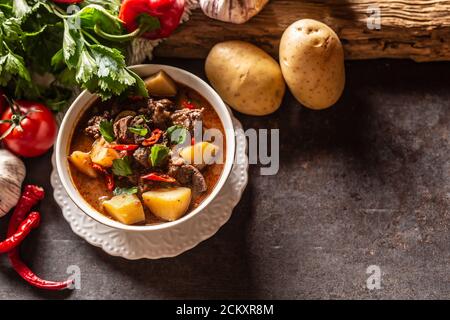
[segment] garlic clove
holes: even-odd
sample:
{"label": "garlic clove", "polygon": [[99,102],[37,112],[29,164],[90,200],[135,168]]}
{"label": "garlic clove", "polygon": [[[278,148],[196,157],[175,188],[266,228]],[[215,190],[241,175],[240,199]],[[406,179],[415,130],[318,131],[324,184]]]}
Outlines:
{"label": "garlic clove", "polygon": [[199,2],[202,9],[205,14],[211,18],[223,21],[237,24],[241,24],[246,22],[259,13],[268,2],[270,0],[200,0]]}
{"label": "garlic clove", "polygon": [[26,171],[24,163],[17,157],[7,150],[1,148],[0,153],[0,191],[2,189],[0,201],[0,218],[7,214],[18,202],[21,192],[22,181],[24,180]]}

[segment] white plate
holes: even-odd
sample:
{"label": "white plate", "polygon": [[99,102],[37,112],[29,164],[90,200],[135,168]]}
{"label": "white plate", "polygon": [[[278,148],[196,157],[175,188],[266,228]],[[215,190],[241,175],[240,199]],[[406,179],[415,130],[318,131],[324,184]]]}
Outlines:
{"label": "white plate", "polygon": [[150,232],[131,232],[110,228],[94,220],[80,210],[69,197],[62,186],[56,170],[54,153],[52,158],[53,170],[51,176],[51,183],[54,189],[54,198],[61,208],[64,217],[69,223],[73,231],[92,245],[102,248],[108,254],[132,260],[145,258],[150,259],[157,259],[167,257],[173,257],[193,248],[201,242],[213,236],[231,217],[232,211],[240,199],[248,181],[248,158],[246,154],[247,144],[241,123],[230,112],[236,133],[236,153],[234,165],[227,181],[218,195],[204,210],[192,218],[170,229]]}

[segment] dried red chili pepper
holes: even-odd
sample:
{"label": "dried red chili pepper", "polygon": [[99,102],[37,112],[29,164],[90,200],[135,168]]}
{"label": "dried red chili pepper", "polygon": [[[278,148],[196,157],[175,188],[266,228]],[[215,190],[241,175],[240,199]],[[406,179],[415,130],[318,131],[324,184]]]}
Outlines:
{"label": "dried red chili pepper", "polygon": [[105,178],[105,183],[109,191],[113,191],[115,187],[115,184],[113,174],[108,172],[106,169],[99,165],[95,163],[93,163],[92,166],[93,168],[103,174],[104,174]]}
{"label": "dried red chili pepper", "polygon": [[192,102],[185,100],[183,100],[182,103],[181,102],[183,108],[191,109],[195,109],[196,108],[194,104]]}
{"label": "dried red chili pepper", "polygon": [[142,176],[141,175],[141,179],[146,180],[156,181],[161,182],[165,182],[172,183],[176,182],[176,180],[168,175],[164,174],[153,173],[149,173],[149,174]]}
{"label": "dried red chili pepper", "polygon": [[[119,14],[119,18],[123,21],[127,30],[132,33],[139,30],[142,36],[151,39],[167,38],[178,26],[184,11],[185,0],[124,0],[122,3]],[[143,19],[142,16],[150,16],[150,19]]]}
{"label": "dried red chili pepper", "polygon": [[156,129],[152,131],[152,135],[149,138],[145,139],[142,143],[143,146],[150,146],[157,143],[163,133],[164,132],[159,129]]}
{"label": "dried red chili pepper", "polygon": [[0,253],[6,253],[10,251],[19,245],[26,237],[30,232],[34,228],[38,227],[40,220],[40,214],[37,212],[31,212],[28,216],[19,226],[15,233],[6,239],[2,242],[0,242]]}
{"label": "dried red chili pepper", "polygon": [[13,235],[19,227],[22,222],[30,211],[32,207],[36,205],[39,201],[43,199],[45,194],[43,188],[33,185],[26,185],[22,194],[14,210],[11,218],[9,223],[8,232],[8,237]]}
{"label": "dried red chili pepper", "polygon": [[122,144],[117,144],[115,145],[110,145],[109,148],[120,151],[132,151],[136,150],[139,146],[134,144],[128,144],[130,145]]}
{"label": "dried red chili pepper", "polygon": [[[9,223],[7,235],[9,237],[13,236],[16,231],[20,226],[27,214],[36,203],[44,198],[44,190],[38,186],[30,185],[26,185],[24,191],[15,208]],[[21,261],[19,250],[19,246],[9,251],[8,256],[11,264],[17,273],[25,280],[32,285],[38,288],[50,290],[61,290],[70,288],[74,281],[70,280],[62,282],[47,281],[40,278]]]}

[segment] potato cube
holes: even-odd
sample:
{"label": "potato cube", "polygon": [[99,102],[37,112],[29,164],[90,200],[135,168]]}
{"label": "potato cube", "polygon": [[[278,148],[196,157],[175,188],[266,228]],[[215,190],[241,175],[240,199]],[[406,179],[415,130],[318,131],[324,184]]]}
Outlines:
{"label": "potato cube", "polygon": [[154,215],[168,221],[172,221],[176,220],[186,213],[191,201],[191,189],[183,187],[176,187],[172,188],[159,189],[145,192],[142,196],[144,203]]}
{"label": "potato cube", "polygon": [[69,157],[69,161],[81,172],[85,174],[90,177],[95,178],[97,177],[97,173],[95,169],[92,167],[92,162],[89,153],[87,153],[79,151],[74,151]]}
{"label": "potato cube", "polygon": [[103,202],[103,206],[107,213],[120,222],[129,225],[134,224],[145,221],[145,216],[142,204],[139,198],[134,194],[124,194],[115,196],[108,200]]}
{"label": "potato cube", "polygon": [[174,81],[163,71],[161,71],[156,74],[145,80],[145,84],[148,90],[150,95],[159,96],[175,96],[177,93],[177,87]]}
{"label": "potato cube", "polygon": [[185,161],[191,164],[203,165],[206,164],[211,164],[219,151],[219,147],[211,143],[207,142],[199,142],[191,146],[189,146],[182,149],[179,154]]}
{"label": "potato cube", "polygon": [[113,161],[114,160],[120,158],[119,154],[116,150],[106,147],[106,143],[103,139],[99,139],[94,142],[93,147],[90,153],[90,155],[92,162],[97,164],[103,167],[112,167]]}

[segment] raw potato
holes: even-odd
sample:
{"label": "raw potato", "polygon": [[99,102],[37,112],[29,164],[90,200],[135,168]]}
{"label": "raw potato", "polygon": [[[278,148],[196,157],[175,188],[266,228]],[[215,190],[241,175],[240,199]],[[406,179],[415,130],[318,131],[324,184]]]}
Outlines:
{"label": "raw potato", "polygon": [[168,188],[149,191],[142,194],[142,196],[144,203],[154,215],[168,221],[174,221],[181,217],[187,210],[190,204],[191,198],[191,189],[183,187],[177,187],[175,188]]}
{"label": "raw potato", "polygon": [[326,25],[320,22],[309,19],[304,19],[296,22],[289,26],[285,31],[281,39],[280,46],[280,63],[283,75],[289,88],[298,101],[308,108],[315,109],[324,109],[329,107],[336,103],[343,91],[345,83],[344,53],[340,40],[334,31]]}
{"label": "raw potato", "polygon": [[101,138],[94,142],[93,147],[90,153],[90,155],[92,162],[97,164],[103,167],[112,167],[113,160],[120,158],[119,154],[116,150],[109,148],[106,147],[106,141]]}
{"label": "raw potato", "polygon": [[123,194],[121,195],[115,196],[109,200],[103,202],[103,206],[106,211],[113,217],[120,222],[129,225],[134,224],[145,221],[145,216],[142,204],[138,197],[135,195]]}
{"label": "raw potato", "polygon": [[174,81],[163,71],[159,71],[158,73],[145,80],[146,87],[151,95],[158,96],[175,96],[177,93],[177,87]]}
{"label": "raw potato", "polygon": [[285,90],[285,85],[279,65],[274,59],[261,49],[251,44],[240,41],[227,41],[215,45],[210,52],[206,60],[205,69],[207,77],[212,85],[223,99],[227,103],[236,110],[245,114],[263,116],[274,112],[280,107]]}
{"label": "raw potato", "polygon": [[97,177],[97,173],[96,171],[92,166],[92,161],[89,153],[87,153],[79,151],[74,151],[69,157],[69,161],[81,172],[85,174],[90,177],[95,178]]}
{"label": "raw potato", "polygon": [[183,148],[179,153],[182,158],[189,164],[211,164],[214,160],[215,157],[219,150],[219,147],[211,143],[207,142],[199,142],[194,145]]}

